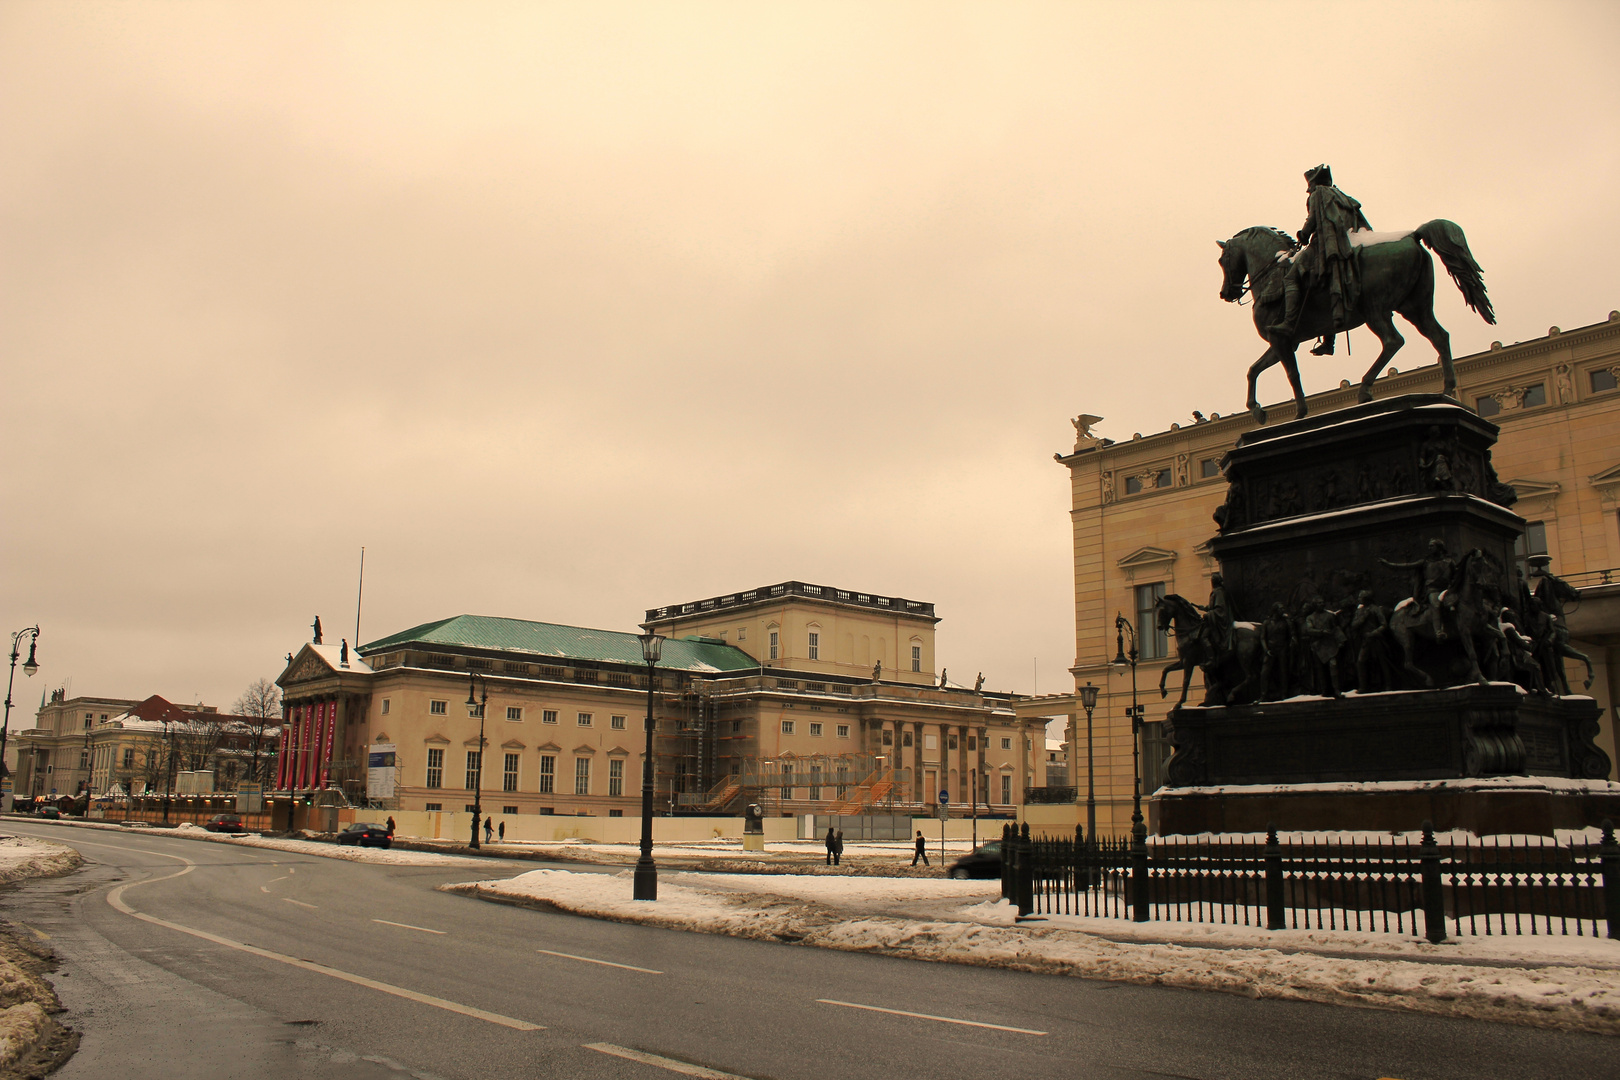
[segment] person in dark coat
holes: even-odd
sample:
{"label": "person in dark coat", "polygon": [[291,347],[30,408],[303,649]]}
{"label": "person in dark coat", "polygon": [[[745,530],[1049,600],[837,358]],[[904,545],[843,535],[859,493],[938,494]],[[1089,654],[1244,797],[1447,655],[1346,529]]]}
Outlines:
{"label": "person in dark coat", "polygon": [[926,842],[924,836],[920,830],[916,833],[913,862],[910,864],[914,867],[920,857],[925,866],[930,865],[926,849]]}
{"label": "person in dark coat", "polygon": [[844,840],[842,830],[838,830],[831,841],[832,847],[831,851],[832,855],[832,862],[834,866],[840,865],[842,855],[844,848]]}
{"label": "person in dark coat", "polygon": [[500,841],[504,842],[505,825],[503,820],[498,824],[497,834]]}
{"label": "person in dark coat", "polygon": [[396,826],[395,821],[390,814],[386,822],[387,833],[390,838],[394,837]]}
{"label": "person in dark coat", "polygon": [[835,863],[834,856],[836,838],[834,829],[830,826],[825,837],[826,857],[826,865],[832,865]]}
{"label": "person in dark coat", "polygon": [[483,827],[485,835],[485,843],[489,843],[492,839],[493,827],[491,820],[487,818],[483,822]]}

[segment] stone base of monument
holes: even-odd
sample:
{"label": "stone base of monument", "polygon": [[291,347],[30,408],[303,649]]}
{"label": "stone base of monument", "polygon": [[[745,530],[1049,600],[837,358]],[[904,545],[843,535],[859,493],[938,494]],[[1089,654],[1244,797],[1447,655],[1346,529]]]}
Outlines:
{"label": "stone base of monument", "polygon": [[1272,826],[1283,832],[1416,832],[1426,820],[1439,831],[1463,831],[1478,835],[1554,835],[1557,830],[1577,830],[1600,825],[1606,818],[1620,823],[1620,782],[1542,777],[1505,777],[1501,778],[1330,784],[1254,785],[1160,789],[1150,804],[1152,829],[1162,835],[1214,833],[1264,834]]}
{"label": "stone base of monument", "polygon": [[[1167,733],[1175,752],[1166,768],[1167,786],[1157,794],[1157,826],[1160,832],[1262,831],[1270,824],[1289,829],[1413,829],[1427,817],[1438,827],[1528,832],[1596,825],[1606,816],[1620,820],[1620,784],[1612,801],[1592,800],[1610,770],[1608,756],[1594,744],[1601,712],[1593,699],[1584,696],[1548,697],[1529,694],[1511,683],[1492,684],[1348,696],[1337,700],[1315,697],[1228,707],[1184,707],[1170,713]],[[1420,781],[1469,781],[1493,777],[1520,778],[1524,783],[1442,787]],[[1600,786],[1568,787],[1569,782],[1597,781]],[[1535,783],[1535,777],[1560,778],[1563,783]],[[1516,814],[1523,816],[1524,828],[1511,827]]]}

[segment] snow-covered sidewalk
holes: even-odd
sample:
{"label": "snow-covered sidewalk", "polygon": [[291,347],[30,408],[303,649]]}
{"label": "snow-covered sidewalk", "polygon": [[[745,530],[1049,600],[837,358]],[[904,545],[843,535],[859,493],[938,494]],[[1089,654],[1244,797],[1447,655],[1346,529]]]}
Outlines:
{"label": "snow-covered sidewalk", "polygon": [[1009,904],[998,899],[998,882],[779,875],[661,873],[657,903],[631,900],[631,874],[581,874],[539,869],[510,879],[441,886],[445,891],[604,919],[920,959],[1317,1002],[1402,1009],[1620,1035],[1620,942],[1590,937],[1469,937],[1436,946],[1410,935],[1301,930],[1272,932],[1251,927],[1055,917],[1019,922]]}

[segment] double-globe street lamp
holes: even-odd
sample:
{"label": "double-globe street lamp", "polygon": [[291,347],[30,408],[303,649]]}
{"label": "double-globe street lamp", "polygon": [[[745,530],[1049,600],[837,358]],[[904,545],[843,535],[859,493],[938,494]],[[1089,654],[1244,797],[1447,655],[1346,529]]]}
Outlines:
{"label": "double-globe street lamp", "polygon": [[11,635],[13,644],[10,651],[10,667],[7,692],[4,702],[4,718],[0,722],[0,779],[5,777],[9,774],[4,763],[5,749],[9,724],[9,716],[12,706],[12,691],[19,653],[20,640],[25,635],[29,635],[30,646],[27,660],[23,666],[26,675],[30,677],[37,673],[39,666],[36,659],[37,638],[40,632],[38,626],[34,625],[15,632]]}
{"label": "double-globe street lamp", "polygon": [[[485,724],[488,698],[487,683],[483,676],[469,673],[469,696],[466,703],[470,717],[476,716],[480,722],[478,747],[474,777],[474,799],[470,848],[480,849],[479,831],[481,822],[481,779],[485,748]],[[475,689],[481,690],[481,697],[475,695]]]}
{"label": "double-globe street lamp", "polygon": [[642,784],[642,822],[640,855],[635,867],[633,881],[633,900],[656,901],[658,892],[657,869],[652,854],[653,825],[652,820],[653,787],[654,711],[656,680],[655,667],[660,658],[664,637],[650,632],[638,635],[647,669],[648,700],[645,725],[646,737]]}

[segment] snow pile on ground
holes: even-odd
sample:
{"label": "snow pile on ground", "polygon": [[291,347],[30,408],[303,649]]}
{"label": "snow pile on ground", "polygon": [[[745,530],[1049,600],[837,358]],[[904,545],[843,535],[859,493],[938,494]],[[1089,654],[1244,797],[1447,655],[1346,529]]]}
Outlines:
{"label": "snow pile on ground", "polygon": [[216,838],[224,842],[342,860],[380,864],[427,866],[488,866],[493,860],[427,852],[347,846],[326,842],[297,840],[249,835],[219,834]]}
{"label": "snow pile on ground", "polygon": [[77,868],[83,862],[78,853],[66,845],[38,839],[15,836],[0,836],[0,883],[9,883],[29,878],[60,875]]}
{"label": "snow pile on ground", "polygon": [[[1326,1003],[1402,1009],[1620,1035],[1620,943],[1588,939],[1469,938],[1464,945],[1435,946],[1396,934],[1296,931],[1056,917],[1019,923],[1009,904],[996,898],[996,882],[894,881],[822,877],[663,874],[656,904],[631,900],[633,876],[538,870],[507,880],[441,886],[446,891],[597,918],[919,959]],[[904,907],[944,912],[944,917],[905,917]],[[1161,940],[1118,940],[1129,933]]]}
{"label": "snow pile on ground", "polygon": [[37,1003],[29,1001],[0,1011],[0,1070],[9,1071],[41,1042],[53,1024],[43,1008]]}

